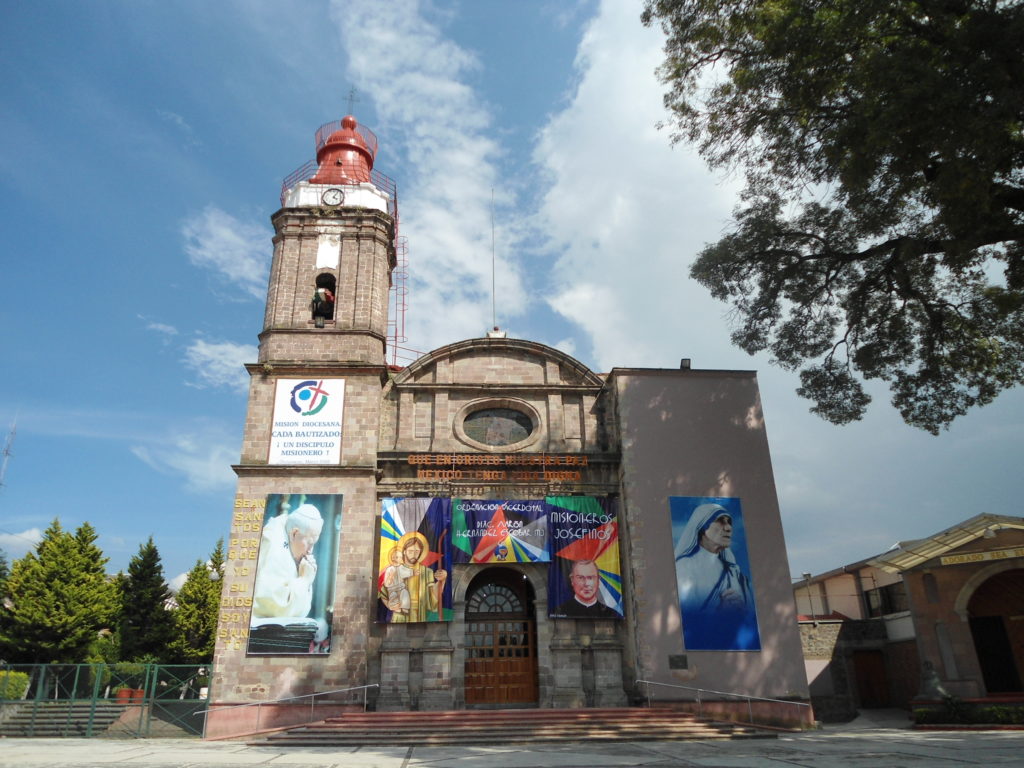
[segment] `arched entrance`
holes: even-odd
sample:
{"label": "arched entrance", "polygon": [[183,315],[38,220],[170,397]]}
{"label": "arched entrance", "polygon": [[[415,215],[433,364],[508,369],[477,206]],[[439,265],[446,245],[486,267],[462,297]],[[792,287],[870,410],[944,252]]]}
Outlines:
{"label": "arched entrance", "polygon": [[538,697],[537,674],[537,648],[533,588],[521,573],[505,568],[491,568],[477,575],[470,584],[466,594],[465,635],[465,701],[467,706],[525,704],[536,703]]}
{"label": "arched entrance", "polygon": [[1024,569],[1015,569],[998,573],[981,584],[971,597],[967,606],[970,628],[987,693],[1018,692],[1022,690],[1020,673],[1024,666],[1024,622],[1019,619],[1024,615]]}

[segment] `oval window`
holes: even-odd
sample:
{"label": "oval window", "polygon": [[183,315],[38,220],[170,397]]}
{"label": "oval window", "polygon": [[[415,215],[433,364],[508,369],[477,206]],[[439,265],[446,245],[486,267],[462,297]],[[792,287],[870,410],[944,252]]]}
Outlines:
{"label": "oval window", "polygon": [[519,443],[530,437],[534,428],[532,420],[527,414],[508,408],[486,408],[467,415],[462,424],[465,435],[476,442],[490,446],[501,447]]}

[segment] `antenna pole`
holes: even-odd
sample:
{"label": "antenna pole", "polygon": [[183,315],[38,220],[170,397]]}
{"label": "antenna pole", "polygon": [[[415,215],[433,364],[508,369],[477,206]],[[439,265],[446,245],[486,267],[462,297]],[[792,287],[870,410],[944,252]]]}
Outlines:
{"label": "antenna pole", "polygon": [[357,90],[355,87],[351,87],[348,94],[347,101],[347,113],[345,114],[352,115],[353,113],[353,107],[355,103],[359,101],[358,97],[356,96]]}
{"label": "antenna pole", "polygon": [[492,326],[496,331],[498,327],[496,319],[496,299],[495,276],[496,268],[495,245],[494,203],[494,189],[492,186],[491,195],[491,218],[492,262]]}

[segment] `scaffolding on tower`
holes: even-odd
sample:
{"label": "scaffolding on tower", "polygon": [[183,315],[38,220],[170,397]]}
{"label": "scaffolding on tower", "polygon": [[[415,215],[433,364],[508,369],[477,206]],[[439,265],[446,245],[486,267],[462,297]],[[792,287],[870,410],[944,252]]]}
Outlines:
{"label": "scaffolding on tower", "polygon": [[[398,366],[400,348],[404,352],[411,351],[402,349],[400,345],[405,344],[408,340],[405,330],[406,312],[408,308],[408,241],[406,237],[397,236],[395,240],[395,254],[396,260],[393,272],[389,300],[389,315],[387,341],[391,365]],[[407,359],[404,353],[401,358]]]}

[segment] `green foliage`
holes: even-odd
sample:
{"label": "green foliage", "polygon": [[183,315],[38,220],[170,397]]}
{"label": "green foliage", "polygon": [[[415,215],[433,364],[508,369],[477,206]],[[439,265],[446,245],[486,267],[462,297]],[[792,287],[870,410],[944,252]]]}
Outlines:
{"label": "green foliage", "polygon": [[1024,383],[1024,56],[1024,4],[969,0],[730,0],[647,0],[642,20],[660,24],[667,34],[666,59],[658,73],[670,89],[664,99],[673,116],[674,139],[694,142],[712,167],[743,170],[748,183],[730,233],[701,252],[690,274],[736,310],[735,343],[750,353],[767,350],[779,366],[800,372],[800,394],[816,403],[811,410],[838,424],[861,418],[869,402],[863,380],[887,381],[894,404],[908,423],[936,433],[972,407],[990,403],[1003,390]]}
{"label": "green foliage", "polygon": [[120,640],[118,633],[107,629],[101,629],[89,645],[86,655],[85,662],[89,664],[113,664],[119,661],[121,657]]}
{"label": "green foliage", "polygon": [[4,620],[0,626],[0,649],[9,662],[79,662],[85,659],[98,631],[109,626],[117,611],[117,587],[105,574],[106,559],[95,544],[96,534],[91,525],[85,523],[73,534],[63,531],[58,520],[54,520],[33,552],[16,561],[6,584]]}
{"label": "green foliage", "polygon": [[191,570],[176,598],[177,606],[174,612],[174,637],[170,644],[171,655],[177,663],[206,662],[212,660],[216,635],[216,630],[224,568],[223,540],[219,540],[207,563],[199,560]]}
{"label": "green foliage", "polygon": [[25,694],[27,690],[29,682],[29,674],[24,672],[9,670],[0,670],[0,700],[21,699]]}
{"label": "green foliage", "polygon": [[121,662],[114,665],[112,669],[112,680],[116,683],[115,690],[122,688],[138,689],[142,687],[147,669],[147,664],[140,662]]}
{"label": "green foliage", "polygon": [[173,616],[166,604],[171,594],[165,582],[163,569],[158,551],[151,536],[129,563],[127,577],[123,580],[120,616],[120,656],[125,659],[137,659],[149,655],[158,659],[167,654],[168,646],[173,636],[174,626]]}
{"label": "green foliage", "polygon": [[915,707],[913,711],[914,722],[918,724],[975,724],[1020,725],[1024,724],[1024,706],[1016,705],[985,705],[966,702],[956,696],[948,696],[943,699],[942,706]]}

